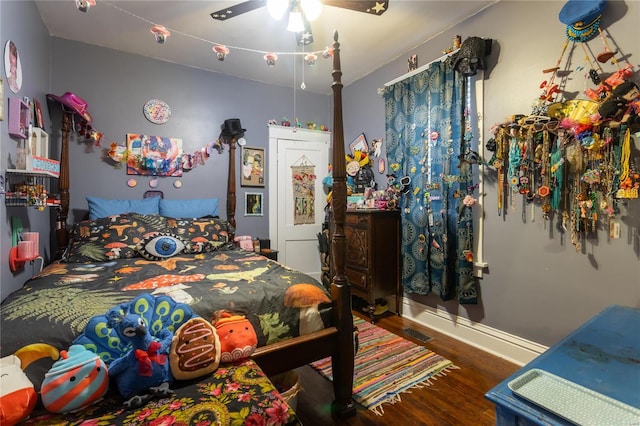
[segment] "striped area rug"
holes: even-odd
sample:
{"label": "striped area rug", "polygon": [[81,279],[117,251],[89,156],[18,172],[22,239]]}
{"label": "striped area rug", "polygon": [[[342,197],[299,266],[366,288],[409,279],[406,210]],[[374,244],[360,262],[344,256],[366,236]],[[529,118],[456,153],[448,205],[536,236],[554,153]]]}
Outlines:
{"label": "striped area rug", "polygon": [[[353,395],[355,401],[377,414],[381,416],[384,412],[382,405],[400,401],[400,394],[412,388],[431,385],[430,380],[436,376],[444,375],[448,370],[456,369],[452,362],[422,346],[416,344],[357,317],[354,317],[354,324],[358,329],[359,349],[355,359],[355,365]],[[325,377],[332,381],[331,358],[325,358],[310,365]]]}

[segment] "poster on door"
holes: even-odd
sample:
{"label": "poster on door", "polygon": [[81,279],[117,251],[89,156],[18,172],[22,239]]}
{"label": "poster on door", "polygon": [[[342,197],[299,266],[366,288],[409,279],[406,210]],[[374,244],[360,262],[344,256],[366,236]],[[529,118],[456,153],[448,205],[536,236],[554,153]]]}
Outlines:
{"label": "poster on door", "polygon": [[311,224],[315,224],[315,187],[316,181],[315,166],[311,165],[302,165],[300,166],[291,166],[292,173],[294,208],[294,225]]}

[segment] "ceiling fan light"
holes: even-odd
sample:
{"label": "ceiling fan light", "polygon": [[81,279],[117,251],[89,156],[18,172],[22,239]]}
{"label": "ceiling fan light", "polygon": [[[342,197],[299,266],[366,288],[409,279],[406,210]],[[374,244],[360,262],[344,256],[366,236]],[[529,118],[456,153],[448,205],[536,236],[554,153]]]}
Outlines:
{"label": "ceiling fan light", "polygon": [[288,31],[296,33],[304,31],[305,28],[304,25],[302,14],[299,10],[292,10],[289,15],[289,19],[287,29]]}
{"label": "ceiling fan light", "polygon": [[322,11],[322,3],[318,0],[301,0],[300,3],[302,9],[308,21],[313,21],[317,19],[320,15]]}
{"label": "ceiling fan light", "polygon": [[289,9],[289,0],[267,0],[266,5],[267,9],[270,14],[274,19],[279,20],[283,17],[284,13]]}

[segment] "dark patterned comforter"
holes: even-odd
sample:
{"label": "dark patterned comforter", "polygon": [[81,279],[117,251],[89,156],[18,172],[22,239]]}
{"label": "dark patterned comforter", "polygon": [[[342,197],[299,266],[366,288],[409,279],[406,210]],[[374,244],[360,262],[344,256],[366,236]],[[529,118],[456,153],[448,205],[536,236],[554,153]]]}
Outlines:
{"label": "dark patterned comforter", "polygon": [[[308,329],[307,319],[314,317],[327,327],[330,321],[330,297],[326,289],[314,279],[254,253],[235,249],[194,254],[181,254],[161,261],[150,261],[142,258],[120,259],[99,263],[54,263],[26,283],[23,288],[10,295],[0,306],[1,353],[3,357],[14,353],[22,347],[35,343],[44,343],[60,350],[67,350],[74,339],[81,334],[90,317],[103,314],[114,306],[128,302],[141,293],[165,294],[180,302],[188,304],[195,313],[206,319],[211,319],[217,311],[225,310],[244,315],[251,321],[258,338],[258,347],[299,335],[301,329]],[[46,372],[54,361],[44,356],[39,360],[35,360],[25,371],[38,390]],[[326,301],[310,307],[308,300],[300,303],[300,297],[291,295],[299,287],[309,288],[308,284],[316,287]],[[198,401],[206,399],[207,390],[193,385],[185,397]],[[223,386],[218,383],[210,386]]]}

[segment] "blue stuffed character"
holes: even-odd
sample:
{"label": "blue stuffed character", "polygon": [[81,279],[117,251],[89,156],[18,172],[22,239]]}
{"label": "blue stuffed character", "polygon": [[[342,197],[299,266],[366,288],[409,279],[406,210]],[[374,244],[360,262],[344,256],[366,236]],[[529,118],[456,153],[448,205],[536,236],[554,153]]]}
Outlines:
{"label": "blue stuffed character", "polygon": [[173,379],[170,370],[170,366],[167,354],[170,348],[173,333],[166,328],[159,331],[155,338],[151,335],[141,315],[123,311],[122,307],[117,307],[107,313],[109,327],[113,328],[124,342],[131,344],[132,349],[119,358],[115,359],[108,367],[109,376],[116,382],[120,394],[127,400],[123,405],[127,408],[138,408],[154,397],[165,397],[173,393],[169,387]]}

